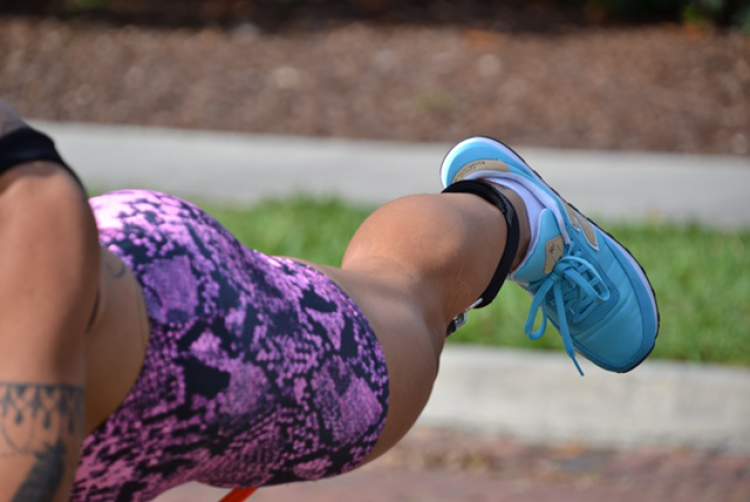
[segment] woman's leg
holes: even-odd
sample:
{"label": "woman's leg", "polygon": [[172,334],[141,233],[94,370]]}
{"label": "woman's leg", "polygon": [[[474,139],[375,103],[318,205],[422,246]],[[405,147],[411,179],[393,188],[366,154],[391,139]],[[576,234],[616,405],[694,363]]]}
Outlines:
{"label": "woman's leg", "polygon": [[[124,256],[140,282],[148,287],[152,334],[145,369],[125,405],[86,441],[76,496],[83,501],[89,493],[126,493],[122,478],[101,479],[91,475],[122,459],[140,493],[153,494],[175,483],[195,479],[221,486],[258,486],[338,474],[359,464],[375,444],[370,458],[388,449],[409,429],[425,404],[437,371],[437,360],[449,321],[481,295],[495,271],[505,245],[505,221],[497,208],[472,195],[458,194],[411,197],[394,202],[373,213],[353,238],[342,268],[327,271],[354,299],[374,329],[370,331],[360,312],[327,277],[296,264],[243,249],[225,229],[194,206],[162,194],[132,191],[104,196],[93,201],[106,246]],[[163,413],[144,421],[150,407],[139,406],[157,402]],[[196,465],[195,469],[156,470],[155,465]],[[126,227],[143,237],[136,245],[121,229]],[[170,392],[175,374],[181,393]],[[129,255],[138,244],[149,252]],[[130,452],[134,435],[140,447]],[[116,449],[123,458],[104,453]],[[384,352],[375,345],[377,335]],[[383,392],[390,381],[390,393]]]}
{"label": "woman's leg", "polygon": [[[393,446],[412,426],[427,402],[439,365],[438,361],[450,321],[464,311],[480,297],[495,272],[506,245],[507,226],[504,218],[498,209],[475,195],[462,193],[412,196],[394,201],[377,210],[361,226],[350,243],[340,269],[320,267],[352,296],[368,318],[384,350],[390,378],[390,405],[385,430],[370,458],[375,458]],[[522,256],[528,244],[528,226],[522,201],[511,192],[503,192],[513,205],[522,222],[518,255]]]}

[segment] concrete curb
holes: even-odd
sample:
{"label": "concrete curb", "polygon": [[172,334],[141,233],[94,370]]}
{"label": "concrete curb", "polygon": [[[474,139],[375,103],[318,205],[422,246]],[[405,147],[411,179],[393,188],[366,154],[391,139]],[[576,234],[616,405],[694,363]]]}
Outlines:
{"label": "concrete curb", "polygon": [[750,449],[750,370],[736,368],[657,361],[648,361],[629,374],[608,373],[583,360],[585,375],[582,379],[564,354],[450,345],[441,357],[441,368],[431,400],[419,421],[420,425],[459,428],[489,434],[507,434],[533,442],[558,443],[574,442],[591,446],[612,447],[663,446],[696,448],[749,453]]}
{"label": "concrete curb", "polygon": [[[245,204],[266,197],[303,193],[315,195],[336,195],[355,202],[378,203],[412,193],[436,192],[440,189],[437,169],[450,144],[419,144],[253,135],[134,127],[42,122],[33,122],[53,136],[67,159],[74,165],[88,185],[100,189],[131,187],[155,188],[188,197]],[[691,221],[727,228],[750,227],[750,200],[745,192],[750,183],[750,157],[680,155],[655,153],[597,152],[532,148],[518,148],[521,154],[569,199],[585,212],[610,219],[663,219],[682,222]]]}

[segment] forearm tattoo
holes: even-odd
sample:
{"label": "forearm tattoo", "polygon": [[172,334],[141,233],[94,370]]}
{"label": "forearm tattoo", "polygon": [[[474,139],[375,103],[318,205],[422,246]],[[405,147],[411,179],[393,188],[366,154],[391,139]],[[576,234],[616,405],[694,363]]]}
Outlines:
{"label": "forearm tattoo", "polygon": [[84,396],[82,387],[66,385],[12,382],[0,382],[0,456],[7,459],[16,456],[32,456],[35,460],[29,472],[15,493],[13,502],[31,502],[52,500],[60,487],[64,478],[66,467],[66,459],[70,442],[82,434]]}

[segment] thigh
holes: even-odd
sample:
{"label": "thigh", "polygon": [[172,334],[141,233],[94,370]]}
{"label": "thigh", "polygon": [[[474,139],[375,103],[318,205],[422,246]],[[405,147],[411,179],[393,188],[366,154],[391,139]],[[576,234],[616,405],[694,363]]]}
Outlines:
{"label": "thigh", "polygon": [[115,193],[95,202],[103,243],[127,264],[143,288],[150,329],[147,353],[140,376],[117,410],[85,440],[74,500],[92,500],[94,492],[111,501],[120,496],[134,500],[147,499],[176,484],[198,480],[221,486],[255,486],[318,478],[341,473],[361,465],[382,434],[388,407],[388,375],[382,349],[365,316],[339,286],[323,273],[292,260],[270,257],[242,247],[230,233],[195,206],[165,194],[131,191]]}
{"label": "thigh", "polygon": [[385,355],[389,377],[390,400],[385,429],[368,461],[378,457],[397,443],[414,424],[428,401],[438,371],[439,357],[443,347],[444,336],[435,334],[436,328],[429,325],[424,316],[422,307],[414,301],[414,294],[398,282],[398,278],[393,280],[380,274],[368,274],[320,266],[316,266],[344,289],[364,313],[373,329]]}
{"label": "thigh", "polygon": [[341,474],[362,465],[382,436],[390,401],[386,360],[380,343],[366,317],[344,290],[327,275],[314,268],[290,259],[269,257],[252,251],[249,264],[265,271],[262,280],[259,274],[254,274],[253,286],[258,294],[248,299],[257,314],[253,322],[252,336],[240,351],[245,366],[230,374],[232,398],[235,402],[232,423],[222,427],[220,435],[230,442],[220,467],[206,470],[208,474],[198,479],[216,485],[257,485],[252,479],[253,469],[266,474],[261,484],[276,484]]}

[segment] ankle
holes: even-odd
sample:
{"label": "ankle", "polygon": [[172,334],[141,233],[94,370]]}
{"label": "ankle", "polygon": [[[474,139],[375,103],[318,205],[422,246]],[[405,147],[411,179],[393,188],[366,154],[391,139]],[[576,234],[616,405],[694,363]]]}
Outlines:
{"label": "ankle", "polygon": [[511,189],[501,186],[497,186],[498,190],[511,202],[519,220],[519,245],[510,270],[514,271],[520,264],[526,256],[530,244],[531,234],[529,220],[529,216],[523,199],[515,192]]}

